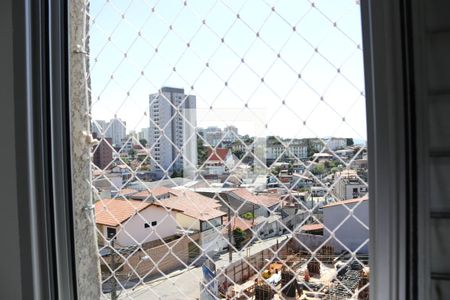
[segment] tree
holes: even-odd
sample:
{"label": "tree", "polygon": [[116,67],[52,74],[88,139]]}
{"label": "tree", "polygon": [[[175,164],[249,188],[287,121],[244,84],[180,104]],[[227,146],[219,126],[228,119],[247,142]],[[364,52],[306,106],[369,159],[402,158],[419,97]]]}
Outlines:
{"label": "tree", "polygon": [[148,143],[149,142],[145,139],[140,139],[139,141],[142,146],[146,147]]}
{"label": "tree", "polygon": [[255,218],[254,214],[251,212],[247,212],[246,214],[245,212],[242,216],[244,219],[251,220]]}
{"label": "tree", "polygon": [[313,154],[317,152],[316,149],[316,148],[311,139],[307,139],[306,145],[307,147],[307,157],[310,158],[314,155]]}
{"label": "tree", "polygon": [[238,250],[240,250],[242,246],[242,241],[243,243],[246,237],[246,233],[240,228],[238,227],[234,230],[233,231],[233,235],[235,246]]}
{"label": "tree", "polygon": [[202,138],[201,138],[197,136],[197,155],[198,165],[202,165],[203,163],[207,158],[207,147],[205,147],[203,142]]}
{"label": "tree", "polygon": [[132,148],[132,150],[131,148],[128,152],[129,158],[130,156],[133,160],[136,153],[136,150]]}
{"label": "tree", "polygon": [[281,167],[280,166],[276,166],[276,167],[271,168],[271,173],[276,176],[278,176],[281,170]]}
{"label": "tree", "polygon": [[346,145],[349,146],[353,146],[354,145],[354,141],[353,138],[347,138],[346,141]]}
{"label": "tree", "polygon": [[289,163],[288,168],[288,174],[293,174],[294,168],[292,163]]}
{"label": "tree", "polygon": [[184,174],[183,170],[175,171],[177,170],[173,171],[172,176],[171,174],[171,178],[182,177],[184,176]]}
{"label": "tree", "polygon": [[323,164],[318,164],[313,168],[312,173],[315,175],[320,175],[324,173],[325,172],[325,168]]}
{"label": "tree", "polygon": [[233,155],[235,155],[238,159],[242,159],[243,155],[244,157],[245,152],[241,150],[234,150],[236,151],[232,151]]}

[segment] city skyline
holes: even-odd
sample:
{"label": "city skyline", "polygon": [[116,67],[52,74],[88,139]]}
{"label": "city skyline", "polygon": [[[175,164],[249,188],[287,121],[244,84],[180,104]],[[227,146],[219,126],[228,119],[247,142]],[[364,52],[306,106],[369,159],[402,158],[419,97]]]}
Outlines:
{"label": "city skyline", "polygon": [[[336,27],[345,29],[345,35],[313,9],[308,1],[285,4],[277,3],[275,12],[271,10],[272,4],[268,2],[256,1],[226,3],[211,1],[189,1],[189,9],[185,9],[183,2],[167,1],[153,5],[142,1],[134,1],[130,4],[118,3],[104,7],[95,2],[91,4],[92,20],[96,25],[92,27],[90,47],[90,62],[92,89],[92,115],[94,119],[107,120],[116,114],[126,122],[128,131],[147,127],[149,114],[147,104],[148,96],[155,93],[164,86],[180,88],[197,97],[198,127],[236,125],[241,132],[253,135],[264,127],[265,131],[259,135],[278,135],[284,137],[304,137],[345,136],[366,140],[363,64],[361,46],[361,28],[351,25],[360,22],[359,6],[353,1],[330,2],[316,3],[320,8],[335,17]],[[110,35],[105,35],[101,30],[102,26],[108,28],[123,22],[121,12],[126,16],[128,26],[121,26]],[[233,117],[222,119],[231,110]],[[110,42],[114,47],[102,47]]]}

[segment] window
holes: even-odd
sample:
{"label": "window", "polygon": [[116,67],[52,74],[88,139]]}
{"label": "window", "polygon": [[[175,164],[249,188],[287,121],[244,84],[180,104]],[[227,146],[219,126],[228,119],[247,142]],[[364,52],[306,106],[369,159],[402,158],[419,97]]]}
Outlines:
{"label": "window", "polygon": [[[183,176],[179,173],[175,176],[172,168],[167,168],[174,159],[169,152],[177,156],[177,151],[167,151],[163,154],[169,158],[168,161],[156,161],[150,155],[144,162],[135,160],[127,156],[113,156],[115,161],[111,165],[123,163],[129,167],[131,178],[116,178],[114,174],[108,174],[108,168],[103,167],[100,169],[92,165],[92,173],[87,172],[85,168],[77,168],[82,156],[76,156],[82,152],[84,158],[89,157],[89,153],[82,150],[83,143],[75,143],[74,162],[74,180],[76,184],[73,185],[74,209],[63,209],[62,212],[74,211],[74,230],[64,230],[65,227],[54,226],[59,229],[64,228],[54,234],[60,237],[60,232],[73,232],[77,243],[72,244],[81,245],[90,251],[75,251],[76,255],[83,253],[83,257],[77,257],[77,262],[93,259],[85,253],[93,253],[97,250],[104,254],[104,249],[93,249],[92,244],[95,246],[94,238],[86,231],[90,230],[98,235],[106,235],[100,228],[101,226],[96,227],[92,218],[87,217],[92,212],[92,203],[88,201],[92,195],[94,201],[103,201],[112,197],[108,195],[108,186],[89,186],[83,190],[78,187],[82,186],[83,179],[86,182],[86,178],[93,178],[89,185],[99,185],[102,178],[103,182],[120,188],[131,188],[134,186],[137,189],[142,188],[142,183],[134,178],[134,172],[146,167],[151,174],[152,181],[149,180],[146,184],[153,182],[155,184],[150,187],[154,189],[161,187],[160,183],[165,179],[177,187],[186,186],[193,189],[204,189],[202,196],[211,198],[225,207],[220,210],[226,214],[225,228],[220,229],[226,232],[226,228],[243,220],[237,219],[233,224],[233,212],[228,213],[227,200],[218,193],[208,193],[211,189],[218,189],[223,178],[233,176],[229,178],[235,180],[242,187],[249,187],[253,175],[266,172],[267,160],[261,160],[257,153],[260,149],[258,147],[261,143],[255,142],[252,139],[260,136],[257,134],[248,134],[242,128],[247,127],[238,123],[249,122],[253,124],[258,122],[251,122],[255,120],[245,120],[243,111],[254,113],[255,103],[263,103],[267,97],[278,98],[270,101],[271,104],[275,103],[280,105],[268,106],[268,114],[264,113],[252,115],[252,117],[259,118],[264,128],[272,130],[274,126],[276,127],[276,118],[283,120],[285,131],[283,133],[288,135],[287,140],[281,140],[282,134],[278,132],[272,133],[280,143],[287,148],[291,138],[297,137],[301,139],[308,135],[307,159],[303,161],[305,165],[305,175],[311,175],[313,184],[318,184],[318,180],[322,182],[328,180],[327,173],[321,166],[309,163],[311,155],[319,152],[330,152],[334,157],[332,144],[341,147],[340,141],[327,142],[330,137],[340,138],[344,129],[353,119],[347,112],[351,114],[356,109],[352,104],[345,107],[345,112],[339,110],[341,107],[334,105],[336,102],[333,102],[335,99],[338,103],[343,103],[332,96],[341,86],[355,82],[357,87],[362,87],[361,82],[357,82],[359,77],[352,77],[356,72],[349,77],[342,77],[348,75],[345,64],[341,65],[338,56],[339,50],[347,45],[339,40],[348,38],[348,31],[359,27],[348,24],[356,24],[360,22],[349,22],[348,14],[342,14],[342,19],[338,9],[327,8],[321,1],[309,2],[303,1],[308,8],[301,14],[302,10],[283,7],[283,1],[273,4],[261,2],[262,7],[253,7],[249,4],[215,1],[209,8],[204,2],[201,5],[196,4],[195,1],[189,1],[178,7],[176,3],[169,7],[161,7],[164,3],[150,4],[146,9],[136,7],[141,2],[136,0],[127,2],[130,6],[124,7],[122,3],[113,1],[90,1],[87,7],[85,1],[73,1],[74,14],[71,13],[61,14],[73,16],[81,19],[69,20],[71,30],[74,28],[73,34],[68,38],[64,36],[64,26],[54,26],[55,19],[52,17],[52,27],[44,19],[38,28],[53,28],[52,34],[44,34],[43,38],[34,36],[38,31],[24,32],[25,28],[29,27],[13,26],[19,33],[14,35],[22,39],[28,39],[26,44],[33,53],[43,53],[43,60],[52,66],[35,67],[39,63],[40,56],[23,55],[18,47],[15,47],[14,61],[20,57],[27,64],[31,58],[33,66],[27,70],[42,70],[31,76],[43,76],[42,78],[33,78],[33,89],[29,89],[29,77],[23,77],[22,84],[28,86],[17,89],[16,82],[9,85],[16,87],[16,91],[19,95],[14,95],[18,103],[24,102],[20,96],[20,91],[39,92],[39,84],[43,83],[48,89],[42,89],[42,91],[51,90],[52,93],[59,84],[61,88],[61,80],[53,77],[56,73],[53,65],[56,61],[45,52],[59,43],[42,39],[53,39],[55,36],[61,37],[61,40],[71,40],[70,48],[60,53],[71,53],[73,60],[70,61],[75,65],[70,65],[71,77],[65,77],[82,84],[71,84],[70,86],[75,87],[74,92],[86,96],[86,98],[72,95],[71,100],[81,99],[82,104],[75,103],[72,111],[65,111],[67,117],[68,113],[80,112],[81,124],[75,124],[75,127],[82,130],[73,130],[73,141],[89,141],[89,138],[82,138],[81,132],[88,132],[89,121],[86,116],[91,116],[100,120],[112,120],[117,118],[113,115],[117,113],[119,118],[124,121],[118,121],[127,126],[125,133],[110,126],[111,130],[118,132],[112,137],[114,141],[108,143],[115,146],[120,145],[121,138],[125,135],[134,140],[132,129],[143,130],[151,126],[145,117],[145,113],[148,115],[149,94],[161,94],[163,85],[184,88],[185,93],[197,97],[197,104],[205,104],[194,106],[199,108],[197,121],[205,121],[205,126],[217,126],[217,123],[208,124],[208,114],[214,115],[210,119],[214,120],[225,119],[223,124],[219,124],[220,129],[224,128],[224,125],[234,124],[241,131],[238,142],[254,147],[255,153],[248,153],[245,150],[239,161],[249,165],[249,168],[239,168],[242,175],[248,174],[250,169],[253,173],[244,178],[235,179],[235,174],[204,174],[197,171],[203,171],[201,165],[208,151],[198,151],[198,164],[189,164],[189,159],[182,160],[186,163]],[[291,109],[292,102],[297,103],[290,98],[290,86],[282,86],[282,84],[287,84],[288,74],[292,71],[302,84],[308,83],[312,87],[311,94],[303,97],[294,97],[300,103],[307,100],[318,105],[316,109]],[[325,57],[330,63],[330,70],[333,71],[332,78],[336,76],[330,86],[320,86],[320,83],[327,84],[327,72],[320,72],[321,80],[317,82],[308,76],[314,76],[317,61]],[[311,56],[308,57],[308,65],[304,68],[301,59],[305,57],[304,54],[309,53],[308,51],[293,51],[297,55],[297,60],[293,63],[289,60],[289,50],[300,48],[298,45],[304,42],[310,46]],[[27,111],[22,114],[25,116],[27,112],[29,117],[31,115],[38,117],[36,124],[41,124],[40,120],[44,126],[41,126],[52,133],[61,126],[45,126],[54,123],[54,120],[39,119],[40,114],[28,111],[39,105],[27,106]],[[172,146],[166,149],[179,148],[177,142],[170,138],[171,124],[158,125],[158,127],[167,126],[161,138],[161,142]],[[333,118],[329,118],[317,113],[323,109],[334,110],[341,115],[342,126],[333,126]],[[55,135],[49,135],[49,139],[42,139],[50,142],[49,151],[43,152],[47,157],[58,153],[54,148],[66,144],[54,140]],[[321,221],[314,207],[321,200],[305,198],[309,206],[304,209],[305,212]],[[20,136],[31,136],[28,131],[33,130],[33,133],[38,133],[39,126],[17,126],[18,133],[16,135],[17,140]],[[114,199],[129,202],[132,213],[138,216],[145,214],[139,210],[140,206],[134,201],[140,201],[127,196],[125,199]],[[189,186],[182,177],[199,176],[200,182],[207,182],[208,186]],[[335,132],[325,135],[317,130],[316,124],[326,124],[335,129]],[[214,243],[208,240],[208,236],[201,236],[199,239],[203,244],[195,246],[200,249],[210,247],[214,248]],[[136,240],[145,237],[135,238],[136,233],[126,226],[128,223],[118,226],[118,231],[131,235]],[[26,17],[34,16],[34,10],[41,11],[38,3],[26,7],[30,9],[30,14],[15,14],[15,16]],[[146,53],[145,55],[154,55],[154,60],[151,61],[149,56],[146,57],[149,60],[144,62],[135,61],[136,53]],[[131,290],[123,288],[125,285],[118,284],[121,295],[132,299]],[[347,167],[347,161],[335,165],[325,170],[336,168],[335,171],[344,171]],[[54,98],[44,92],[36,93],[36,97],[33,97],[37,104],[39,97],[45,98],[49,101]],[[382,37],[388,37],[388,44],[390,35],[397,32],[409,32],[408,30],[384,30]],[[18,174],[27,179],[30,176],[29,168],[18,168]],[[19,68],[12,70],[9,63],[4,65],[9,70],[9,74],[15,74],[15,80],[23,73],[17,72]],[[395,97],[383,97],[379,100],[383,104],[388,104],[386,107],[392,107],[390,100],[395,100]],[[352,48],[357,55],[350,57],[348,62],[361,54],[360,46],[357,42]],[[212,47],[199,47],[198,39],[206,38]],[[176,93],[168,89],[169,96],[160,97],[158,99],[161,100],[161,108],[167,104],[166,98],[171,99],[171,93]],[[389,44],[388,47],[374,47],[372,50],[380,54],[380,51],[397,48]],[[64,73],[64,67],[68,60],[64,60],[64,54],[58,64],[58,70]],[[216,93],[203,93],[206,78],[212,81],[207,86]],[[44,210],[49,207],[42,207],[45,213],[41,213],[39,205],[35,209],[38,216],[47,216],[47,213],[53,209]],[[182,233],[195,235],[197,228],[187,226]],[[271,165],[284,162],[279,160],[282,153],[274,154],[273,161],[268,163]],[[242,248],[226,244],[235,252],[249,248],[247,244],[240,245]],[[225,104],[238,109],[230,112],[231,117],[227,117],[225,112],[226,107],[222,105]],[[335,195],[339,192],[327,190],[330,202],[334,201],[330,198],[342,198]],[[303,29],[325,30],[322,35],[320,32],[308,35]],[[400,58],[402,55],[376,55],[376,58],[390,59],[391,57]],[[82,20],[90,22],[88,32],[84,35]],[[101,103],[111,99],[111,105],[104,110],[100,109]],[[359,7],[355,1],[352,1],[351,12],[359,12]],[[385,143],[390,150],[390,145],[402,144],[402,141],[389,140],[389,143]],[[47,105],[41,107],[52,108],[52,114],[47,115],[53,119],[53,114],[59,112],[53,106]],[[52,201],[52,199],[66,199],[67,195],[62,197],[49,197],[50,199],[39,203],[43,204]],[[167,217],[165,220],[180,223],[180,217]],[[21,210],[33,214],[33,206],[25,206]],[[199,30],[190,32],[188,24],[196,24]],[[255,44],[255,48],[247,50],[245,47],[247,41]],[[276,178],[279,188],[286,188],[286,183]],[[44,244],[55,245],[46,239],[34,238],[34,241],[44,241]],[[126,280],[118,273],[111,277],[119,281]],[[136,39],[134,44],[123,42],[122,38]],[[294,226],[293,228],[285,231],[290,234],[303,226]],[[285,27],[280,26],[280,30],[271,31],[271,29],[277,28],[278,22],[284,22]],[[377,196],[377,204],[385,199],[390,199],[388,194],[386,197]],[[167,30],[164,34],[158,35],[155,30],[162,28]],[[303,132],[289,132],[293,129],[299,129],[298,126],[304,126]],[[146,45],[146,51],[139,51],[137,44]],[[50,162],[66,162],[70,159],[45,160]],[[214,147],[221,146],[220,137],[215,139]],[[55,202],[55,208],[65,205],[65,201]],[[121,254],[126,251],[126,248],[117,248],[114,251]],[[114,293],[102,290],[105,294],[103,298],[108,298]],[[333,179],[323,185],[330,188],[333,187]],[[404,60],[396,59],[392,65],[403,64]],[[397,83],[396,79],[386,75],[387,81]],[[143,283],[143,278],[132,278],[131,281]],[[39,237],[54,229],[50,228],[39,233]],[[362,106],[365,101],[355,100],[356,106]],[[393,84],[392,89],[403,88],[401,84]],[[269,216],[275,219],[279,216],[283,217],[283,215],[274,213]],[[105,286],[116,286],[111,282],[101,282]],[[398,102],[407,103],[403,97],[397,97]],[[131,266],[139,271],[143,264]],[[46,222],[45,224],[64,224],[64,222]],[[155,65],[166,65],[159,70],[154,68]],[[52,78],[52,85],[46,84],[46,79]],[[371,197],[374,190],[379,191],[381,187],[371,188]],[[141,97],[138,91],[145,91],[145,97]],[[187,22],[188,18],[198,18],[196,21]],[[223,17],[232,22],[219,22]],[[323,209],[337,209],[342,207],[333,206]],[[293,192],[288,187],[285,196]],[[159,242],[167,243],[167,240],[158,238]],[[286,160],[290,155],[283,155],[281,159]],[[204,51],[197,56],[193,51]],[[282,65],[283,59],[289,62],[287,65]],[[289,5],[302,5],[301,1]],[[142,285],[142,288],[150,289],[149,285]],[[17,122],[27,119],[17,117]],[[236,39],[236,32],[243,35]],[[52,169],[50,173],[57,172],[58,168]],[[334,51],[328,51],[332,43]],[[187,62],[199,62],[190,66]],[[135,114],[129,111],[137,110],[140,113]],[[26,221],[27,218],[23,218],[26,222],[20,222],[21,225],[31,221]],[[33,264],[33,266],[45,266],[45,264]],[[186,291],[178,291],[181,297]],[[140,20],[150,22],[148,25],[143,22],[139,23]],[[404,41],[402,37],[392,40]],[[389,111],[395,114],[398,110],[394,109]],[[63,96],[70,93],[55,93]],[[77,289],[83,293],[85,287]],[[126,28],[134,33],[127,34]],[[201,115],[200,110],[204,109],[206,112]],[[84,266],[94,265],[92,261]],[[54,9],[53,5],[49,6],[53,13]],[[39,22],[27,22],[27,24],[35,24]],[[372,46],[365,44],[366,50]],[[22,110],[16,109],[18,116]],[[174,232],[180,234],[176,226]],[[386,272],[386,277],[394,272]],[[27,160],[18,162],[24,165]],[[189,166],[192,167],[192,173],[189,173]],[[154,31],[146,32],[148,27]],[[402,72],[391,72],[390,74],[398,74]],[[59,213],[55,218],[65,215]],[[268,242],[264,240],[256,240],[263,243]],[[384,24],[393,24],[394,22],[385,22]],[[120,152],[120,149],[114,149],[114,152]],[[55,188],[53,191],[55,194],[59,191]],[[179,210],[170,210],[173,214]],[[392,211],[392,215],[396,216],[396,211]],[[165,276],[169,270],[163,270]],[[89,150],[96,145],[89,145]],[[83,279],[92,283],[94,280]],[[144,69],[143,66],[149,66],[149,69]],[[345,81],[338,84],[332,84],[340,81]],[[289,118],[278,117],[289,115]],[[42,170],[38,167],[31,170]],[[50,76],[46,76],[47,71],[50,72]],[[207,141],[201,140],[205,146]],[[399,193],[391,193],[398,197]],[[147,205],[141,201],[139,205]],[[202,215],[195,217],[204,219]],[[27,220],[35,220],[32,216]],[[45,18],[46,14],[38,15]],[[66,225],[71,222],[64,220]],[[118,92],[112,86],[122,91]],[[314,96],[314,91],[320,92]],[[396,159],[386,160],[396,162]],[[31,275],[33,272],[23,272]],[[37,283],[33,280],[28,280],[29,282]],[[234,65],[234,58],[238,64]],[[62,130],[62,132],[69,132],[69,130]],[[390,223],[386,227],[392,228]],[[29,249],[36,249],[35,247],[28,247]],[[36,260],[36,256],[29,256]],[[168,56],[171,52],[174,57]],[[68,154],[70,151],[61,151]],[[87,275],[95,272],[86,272]],[[373,10],[385,12],[386,10]],[[133,118],[126,116],[132,114]],[[156,295],[158,291],[152,290]],[[127,74],[125,79],[122,74]],[[87,230],[83,231],[78,226]],[[315,99],[317,102],[307,99]],[[25,147],[17,147],[25,150]],[[326,162],[327,159],[319,159]],[[55,175],[54,178],[62,178]],[[185,207],[185,213],[189,209]],[[396,249],[403,249],[399,247],[394,247]],[[344,89],[350,91],[352,88]],[[367,17],[366,20],[373,20]],[[60,22],[65,25],[67,22]],[[6,50],[12,47],[5,47]],[[406,68],[399,68],[404,71]],[[404,118],[397,119],[404,121]],[[241,226],[249,223],[242,223]],[[74,274],[66,271],[67,274]],[[399,282],[393,279],[392,282]],[[147,1],[143,5],[149,4]],[[273,74],[283,74],[279,76]],[[390,139],[390,135],[385,136]],[[340,191],[343,195],[345,191]],[[14,226],[14,222],[9,223]],[[256,224],[262,226],[263,223]],[[23,251],[27,251],[25,246]],[[22,280],[24,284],[27,280]],[[39,150],[36,155],[38,158]],[[399,180],[400,185],[403,181]],[[393,6],[399,3],[393,3]],[[20,9],[20,6],[14,7]],[[197,139],[195,135],[193,140]],[[391,185],[385,185],[386,188]],[[214,209],[208,206],[208,209]],[[136,249],[142,252],[142,249]],[[297,113],[301,116],[294,115]],[[407,130],[402,131],[404,134]],[[265,200],[269,201],[270,197]],[[276,219],[274,222],[279,223]],[[236,71],[232,67],[236,67]]]}
{"label": "window", "polygon": [[106,230],[106,235],[107,239],[111,239],[115,238],[116,234],[116,228],[107,227]]}
{"label": "window", "polygon": [[153,227],[157,226],[157,221],[152,221],[151,224],[152,228]]}
{"label": "window", "polygon": [[144,228],[150,228],[150,225],[148,223],[144,223]]}

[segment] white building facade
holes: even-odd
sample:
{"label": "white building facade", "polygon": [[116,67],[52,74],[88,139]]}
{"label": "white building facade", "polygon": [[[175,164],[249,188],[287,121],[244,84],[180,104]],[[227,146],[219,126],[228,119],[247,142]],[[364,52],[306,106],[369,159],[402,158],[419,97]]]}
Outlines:
{"label": "white building facade", "polygon": [[195,134],[196,120],[196,97],[192,95],[185,95],[184,89],[167,87],[163,87],[159,93],[150,95],[150,119],[148,139],[154,169],[162,171],[166,171],[170,173],[184,171],[184,177],[189,177],[189,174],[194,172],[194,168],[197,164],[197,138],[191,136]]}
{"label": "white building facade", "polygon": [[204,129],[204,137],[208,144],[213,147],[217,146],[222,140],[223,134],[221,128],[215,126],[211,126]]}
{"label": "white building facade", "polygon": [[238,128],[234,126],[226,126],[223,133],[223,142],[228,143],[232,143],[236,142],[238,135]]}
{"label": "white building facade", "polygon": [[118,147],[123,145],[123,141],[126,140],[126,122],[122,120],[115,115],[113,119],[111,119],[107,126],[107,131],[106,129],[105,137],[113,139],[112,140],[113,145]]}
{"label": "white building facade", "polygon": [[297,159],[306,159],[307,157],[307,146],[302,144],[292,144],[287,147],[281,144],[271,144],[273,145],[268,145],[266,149],[266,159],[275,160],[281,156],[284,158]]}

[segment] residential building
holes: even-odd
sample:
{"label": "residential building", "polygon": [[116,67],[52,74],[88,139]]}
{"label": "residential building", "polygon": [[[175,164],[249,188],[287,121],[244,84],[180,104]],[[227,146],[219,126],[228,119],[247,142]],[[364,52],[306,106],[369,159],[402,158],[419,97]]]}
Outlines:
{"label": "residential building", "polygon": [[[262,216],[268,217],[275,211],[279,209],[280,203],[280,199],[279,195],[274,194],[260,193],[254,193],[246,188],[237,188],[226,192],[227,196],[227,204],[240,215],[247,213],[252,213],[255,217]],[[226,209],[227,207],[223,208]]]}
{"label": "residential building", "polygon": [[[367,196],[361,198],[339,201],[323,206],[323,223],[327,230],[324,230],[324,238],[327,239],[330,235],[330,231],[334,233],[334,238],[332,238],[332,243],[335,249],[335,253],[345,249],[341,246],[344,245],[351,251],[355,251],[359,253],[368,253],[369,225],[369,200]],[[350,210],[353,210],[352,215],[348,218]]]}
{"label": "residential building", "polygon": [[314,153],[313,156],[313,161],[320,163],[332,160],[333,159],[333,155],[323,152],[319,152],[321,153]]}
{"label": "residential building", "polygon": [[266,155],[266,159],[270,162],[279,159],[283,160],[287,159],[292,160],[298,159],[302,160],[307,158],[308,153],[306,144],[299,141],[295,141],[285,140],[282,139],[278,140],[274,138],[267,138]]}
{"label": "residential building", "polygon": [[171,196],[169,188],[161,186],[156,188],[143,190],[133,194],[129,197],[135,200],[150,201],[161,200],[169,198]]}
{"label": "residential building", "polygon": [[128,139],[126,138],[122,140],[122,145],[120,149],[121,156],[122,154],[126,154],[128,155],[133,148],[133,144],[134,144],[132,139]]}
{"label": "residential building", "polygon": [[112,187],[112,190],[113,192],[118,190],[122,188],[122,185],[126,183],[132,176],[132,174],[130,166],[127,165],[122,163],[118,163],[120,164],[117,164],[111,168],[111,174],[114,174],[122,177],[120,178],[122,179],[120,185],[116,185],[116,187]]}
{"label": "residential building", "polygon": [[326,144],[326,147],[329,149],[335,151],[333,150],[343,149],[347,144],[347,138],[341,138],[332,137],[328,138],[324,138],[323,140]]}
{"label": "residential building", "polygon": [[235,142],[236,142],[238,135],[238,128],[234,126],[228,126],[224,128],[223,135],[223,142],[226,143],[231,144]]}
{"label": "residential building", "polygon": [[108,124],[109,123],[104,120],[96,120],[92,122],[91,127],[91,131],[93,136],[96,135],[96,138],[100,139],[105,137],[105,132]]}
{"label": "residential building", "polygon": [[207,153],[207,158],[204,164],[205,169],[207,174],[212,175],[221,175],[230,170],[235,166],[235,158],[232,153],[231,149],[224,148],[220,148],[214,149],[208,146]]}
{"label": "residential building", "polygon": [[124,140],[126,140],[126,122],[122,120],[115,115],[113,119],[111,119],[107,126],[107,131],[106,129],[105,137],[108,137],[112,139],[112,144],[117,147],[121,146]]}
{"label": "residential building", "polygon": [[[98,145],[94,146],[93,151],[93,162],[97,167],[101,169],[105,169],[111,162],[113,159],[113,149],[111,145],[112,143],[112,139],[110,138],[102,138],[99,143]],[[93,137],[94,139],[98,138],[97,133],[93,131]]]}
{"label": "residential building", "polygon": [[155,162],[153,162],[153,168],[171,174],[175,171],[179,172],[183,171],[185,177],[194,172],[194,168],[197,164],[197,139],[190,137],[195,134],[196,120],[196,96],[192,95],[186,95],[182,88],[163,87],[158,93],[150,95],[149,102],[150,106],[149,146],[151,149],[151,155]]}
{"label": "residential building", "polygon": [[123,175],[120,173],[114,173],[108,170],[92,170],[92,182],[93,186],[97,192],[94,197],[94,199],[104,198],[108,198],[112,197],[112,193],[116,192],[121,189],[124,182]]}
{"label": "residential building", "polygon": [[99,239],[100,243],[104,244],[107,240],[114,239],[114,247],[120,247],[133,246],[149,242],[166,238],[177,234],[177,226],[175,220],[175,214],[178,210],[174,208],[170,211],[168,211],[156,203],[146,202],[133,200],[113,199],[104,199],[96,202],[95,207],[95,218],[98,230],[103,234]]}
{"label": "residential building", "polygon": [[214,147],[218,145],[221,141],[223,136],[223,132],[222,132],[221,128],[215,126],[211,126],[204,129],[203,134],[205,139],[210,146]]}
{"label": "residential building", "polygon": [[145,139],[148,143],[149,139],[149,132],[150,128],[146,127],[148,128],[142,128],[140,132],[138,134],[138,139],[140,140]]}
{"label": "residential building", "polygon": [[199,244],[206,253],[221,251],[226,246],[226,241],[221,232],[226,214],[226,212],[220,210],[221,206],[220,202],[197,193],[186,189],[170,189],[171,197],[156,201],[161,205],[167,209],[177,211],[175,218],[178,225],[181,230],[191,234],[193,239],[197,240]]}
{"label": "residential building", "polygon": [[334,187],[334,195],[340,199],[348,199],[359,198],[365,196],[368,192],[368,188],[366,183],[358,177],[357,171],[353,170],[343,170],[345,171],[335,173],[334,177],[337,182]]}

